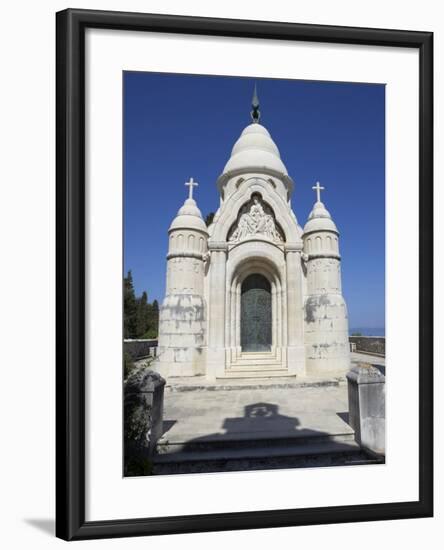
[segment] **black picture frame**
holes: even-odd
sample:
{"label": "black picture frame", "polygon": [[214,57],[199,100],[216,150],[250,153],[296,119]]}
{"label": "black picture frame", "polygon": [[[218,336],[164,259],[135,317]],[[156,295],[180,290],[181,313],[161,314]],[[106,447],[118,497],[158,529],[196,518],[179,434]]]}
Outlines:
{"label": "black picture frame", "polygon": [[[69,9],[56,14],[56,100],[56,204],[57,210],[56,233],[57,268],[56,279],[56,358],[56,536],[68,540],[274,527],[426,517],[433,516],[433,122],[433,33],[393,30],[223,19]],[[406,502],[200,515],[101,521],[85,521],[85,92],[85,31],[94,28],[206,35],[412,48],[419,51],[419,270],[419,327],[419,501]]]}

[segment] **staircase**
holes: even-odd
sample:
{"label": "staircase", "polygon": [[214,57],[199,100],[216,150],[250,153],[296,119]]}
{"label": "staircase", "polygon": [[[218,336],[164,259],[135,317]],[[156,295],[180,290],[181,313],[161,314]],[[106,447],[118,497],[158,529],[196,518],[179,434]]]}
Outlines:
{"label": "staircase", "polygon": [[261,378],[284,377],[288,377],[289,375],[287,369],[282,367],[282,360],[272,353],[268,352],[259,353],[261,352],[241,353],[243,354],[230,367],[225,370],[224,378]]}
{"label": "staircase", "polygon": [[370,456],[362,450],[354,440],[354,432],[348,432],[339,434],[305,435],[264,434],[260,437],[244,439],[240,438],[201,439],[200,441],[170,441],[166,438],[158,442],[158,453],[154,458],[154,474],[163,474],[248,470],[263,469],[349,465],[358,465],[382,462],[381,460]]}

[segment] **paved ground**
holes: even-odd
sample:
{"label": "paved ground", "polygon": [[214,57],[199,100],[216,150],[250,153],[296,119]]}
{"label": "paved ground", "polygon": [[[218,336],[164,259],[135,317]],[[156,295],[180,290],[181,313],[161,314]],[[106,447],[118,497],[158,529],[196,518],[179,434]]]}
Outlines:
{"label": "paved ground", "polygon": [[[307,437],[326,434],[347,436],[353,433],[347,422],[348,412],[347,384],[344,377],[332,377],[326,382],[321,383],[316,379],[297,379],[293,378],[246,380],[222,380],[210,383],[204,380],[180,381],[169,380],[165,391],[164,414],[165,433],[163,440],[175,444],[197,441],[220,441],[238,439],[257,439],[279,437]],[[352,362],[366,361],[385,369],[384,358],[362,354],[352,353]]]}
{"label": "paved ground", "polygon": [[348,408],[346,385],[308,388],[300,387],[271,387],[266,389],[248,389],[205,391],[166,391],[164,415],[166,432],[164,437],[170,442],[185,442],[202,438],[208,441],[252,438],[250,439],[281,437],[308,436],[318,434],[349,434],[351,429],[345,421]]}
{"label": "paved ground", "polygon": [[[205,472],[284,468],[316,467],[338,465],[368,464],[382,461],[366,454],[354,440],[354,433],[348,422],[348,406],[347,383],[345,376],[331,376],[328,380],[316,378],[227,379],[209,383],[203,376],[187,380],[170,378],[165,388],[164,413],[164,434],[160,441],[153,471],[153,475]],[[352,363],[369,362],[385,372],[385,358],[354,353],[352,357]]]}

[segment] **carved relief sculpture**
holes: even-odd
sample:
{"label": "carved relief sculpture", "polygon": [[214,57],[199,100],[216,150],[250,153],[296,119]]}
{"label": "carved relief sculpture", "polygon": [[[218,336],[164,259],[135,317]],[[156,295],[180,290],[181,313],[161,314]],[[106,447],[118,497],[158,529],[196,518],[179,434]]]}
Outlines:
{"label": "carved relief sculpture", "polygon": [[240,217],[237,224],[231,232],[228,240],[232,243],[236,243],[256,235],[261,235],[275,242],[282,242],[283,238],[275,222],[274,216],[270,208],[264,203],[259,195],[253,195],[251,200],[247,204],[242,207]]}

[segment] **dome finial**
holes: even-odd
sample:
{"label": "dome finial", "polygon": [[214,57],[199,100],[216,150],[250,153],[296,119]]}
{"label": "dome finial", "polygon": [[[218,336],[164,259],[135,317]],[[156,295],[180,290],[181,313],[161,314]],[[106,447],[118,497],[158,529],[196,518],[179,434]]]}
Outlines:
{"label": "dome finial", "polygon": [[256,83],[255,83],[253,95],[252,100],[252,107],[251,116],[254,123],[259,123],[260,117],[259,104],[259,100],[257,92],[257,88]]}

